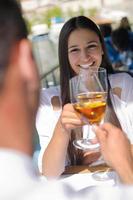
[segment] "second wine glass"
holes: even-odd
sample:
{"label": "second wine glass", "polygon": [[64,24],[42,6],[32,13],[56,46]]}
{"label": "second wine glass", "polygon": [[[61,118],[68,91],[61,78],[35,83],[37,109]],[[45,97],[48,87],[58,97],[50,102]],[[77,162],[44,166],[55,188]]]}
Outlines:
{"label": "second wine glass", "polygon": [[[70,95],[71,101],[76,112],[80,114],[85,124],[89,124],[90,128],[90,130],[93,124],[99,125],[102,121],[103,120],[106,108],[107,90],[108,92],[107,78],[106,69],[102,68],[89,68],[87,69],[81,69],[81,70],[78,76],[73,77],[70,81]],[[89,138],[89,130],[87,137],[85,138],[76,139],[73,143],[75,147],[83,150],[92,149],[96,149],[100,146],[99,145],[98,143],[93,143]]]}

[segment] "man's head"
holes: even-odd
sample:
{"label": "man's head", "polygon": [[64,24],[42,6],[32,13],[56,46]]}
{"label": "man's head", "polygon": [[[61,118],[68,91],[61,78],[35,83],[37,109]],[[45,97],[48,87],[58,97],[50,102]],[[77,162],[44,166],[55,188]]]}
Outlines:
{"label": "man's head", "polygon": [[7,67],[9,63],[10,55],[11,50],[14,44],[21,41],[22,39],[26,39],[28,34],[28,32],[25,23],[23,19],[19,5],[17,4],[15,0],[1,0],[0,3],[0,69],[1,73],[5,72]]}
{"label": "man's head", "polygon": [[[35,88],[33,87],[38,87],[39,83],[38,80],[38,76],[34,60],[32,54],[31,45],[27,38],[28,34],[27,28],[24,20],[22,14],[21,9],[19,5],[16,1],[17,0],[1,0],[0,3],[0,79],[1,83],[1,87],[5,78],[5,75],[10,65],[11,66],[13,70],[13,65],[17,65],[17,68],[20,69],[22,75],[24,80],[27,85],[28,88],[33,91]],[[14,69],[15,71],[15,66]]]}
{"label": "man's head", "polygon": [[[1,0],[0,3],[0,114],[0,133],[4,132],[4,135],[0,136],[1,138],[0,147],[4,145],[5,146],[11,147],[22,150],[26,152],[31,152],[30,146],[32,138],[31,134],[33,130],[36,112],[38,107],[39,93],[39,78],[36,66],[33,57],[32,52],[31,45],[27,38],[28,32],[21,11],[20,7],[15,0]],[[7,143],[8,137],[10,142]],[[1,137],[7,137],[7,139],[3,138]],[[1,142],[4,141],[4,144]],[[12,140],[10,140],[10,136]]]}

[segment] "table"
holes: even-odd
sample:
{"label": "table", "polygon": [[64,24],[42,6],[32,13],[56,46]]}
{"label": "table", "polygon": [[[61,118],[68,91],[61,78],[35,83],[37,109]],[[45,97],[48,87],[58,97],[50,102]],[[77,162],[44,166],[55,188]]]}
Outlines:
{"label": "table", "polygon": [[[66,167],[66,169],[64,173],[62,174],[61,178],[60,178],[62,182],[70,186],[70,188],[71,188],[76,191],[80,191],[89,187],[89,188],[93,186],[104,186],[104,187],[116,185],[117,183],[117,176],[115,172],[110,167],[105,164],[99,164],[101,165],[93,166],[87,166],[81,165],[83,166],[72,166]],[[96,180],[93,177],[93,172],[100,171],[104,172],[104,171],[108,170],[109,171],[109,175],[111,178],[112,179],[102,181]]]}
{"label": "table", "polygon": [[92,166],[83,165],[77,166],[70,166],[66,167],[65,172],[64,171],[63,175],[73,174],[82,173],[89,173],[97,171],[101,170],[99,171],[105,171],[107,170],[112,171],[112,168],[111,168],[105,164],[100,164],[102,165]]}

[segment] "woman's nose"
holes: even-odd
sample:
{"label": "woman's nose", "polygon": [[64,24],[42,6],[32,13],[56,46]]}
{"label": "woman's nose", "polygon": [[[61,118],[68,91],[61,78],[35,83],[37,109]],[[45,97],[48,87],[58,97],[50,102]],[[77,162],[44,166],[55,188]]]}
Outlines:
{"label": "woman's nose", "polygon": [[84,49],[81,53],[81,60],[83,61],[87,61],[91,59],[91,57],[89,53],[85,50]]}

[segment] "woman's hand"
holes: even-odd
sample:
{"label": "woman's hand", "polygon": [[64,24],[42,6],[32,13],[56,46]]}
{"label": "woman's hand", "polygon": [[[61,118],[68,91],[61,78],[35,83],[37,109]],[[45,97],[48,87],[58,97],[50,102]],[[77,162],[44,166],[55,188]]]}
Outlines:
{"label": "woman's hand", "polygon": [[81,115],[77,113],[74,109],[72,104],[69,103],[69,104],[64,105],[60,119],[61,123],[63,127],[66,131],[71,131],[73,129],[83,126],[84,124],[81,118]]}

